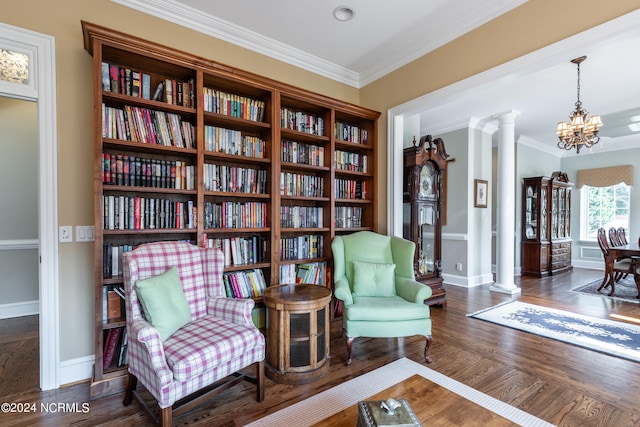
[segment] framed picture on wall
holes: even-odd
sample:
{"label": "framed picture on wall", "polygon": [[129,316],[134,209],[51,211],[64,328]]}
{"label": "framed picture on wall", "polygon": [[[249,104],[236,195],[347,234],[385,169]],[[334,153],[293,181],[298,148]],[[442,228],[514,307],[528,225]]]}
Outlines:
{"label": "framed picture on wall", "polygon": [[484,180],[474,179],[474,207],[485,208],[487,207],[488,193],[488,181]]}

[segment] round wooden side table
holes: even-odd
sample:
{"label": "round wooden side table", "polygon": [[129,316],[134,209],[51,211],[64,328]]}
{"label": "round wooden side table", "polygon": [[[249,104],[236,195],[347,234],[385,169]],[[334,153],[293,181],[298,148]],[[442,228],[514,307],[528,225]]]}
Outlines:
{"label": "round wooden side table", "polygon": [[274,381],[286,384],[303,384],[312,382],[326,375],[329,369],[329,306],[331,299],[331,292],[329,288],[317,285],[297,284],[285,284],[269,287],[264,291],[263,299],[266,309],[267,338],[265,372],[267,376]]}

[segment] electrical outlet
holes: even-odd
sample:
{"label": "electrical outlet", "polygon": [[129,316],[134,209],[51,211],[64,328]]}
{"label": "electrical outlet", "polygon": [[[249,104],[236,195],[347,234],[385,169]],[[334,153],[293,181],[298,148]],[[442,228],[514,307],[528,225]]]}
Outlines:
{"label": "electrical outlet", "polygon": [[76,226],[76,242],[90,242],[95,240],[95,230],[94,226]]}
{"label": "electrical outlet", "polygon": [[456,263],[456,271],[462,271],[462,263]]}
{"label": "electrical outlet", "polygon": [[59,241],[60,243],[64,243],[73,242],[72,226],[60,226],[59,229]]}

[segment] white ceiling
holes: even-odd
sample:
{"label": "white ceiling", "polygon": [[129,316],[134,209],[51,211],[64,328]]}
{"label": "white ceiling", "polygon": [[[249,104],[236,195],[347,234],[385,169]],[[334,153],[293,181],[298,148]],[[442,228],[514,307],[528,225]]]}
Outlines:
{"label": "white ceiling", "polygon": [[[231,1],[189,0],[111,0],[116,2],[275,58],[352,86],[361,87],[520,5],[527,0],[396,0],[392,2],[368,0],[237,0]],[[628,126],[632,117],[640,116],[640,85],[638,78],[640,35],[640,14],[633,12],[632,25],[625,21],[626,30],[606,32],[606,37],[580,36],[547,54],[534,54],[535,61],[517,60],[507,73],[495,73],[496,79],[478,78],[479,83],[456,93],[455,99],[433,106],[426,104],[421,116],[421,127],[437,129],[475,117],[484,120],[504,111],[516,110],[521,114],[516,120],[516,136],[560,155],[565,153],[556,148],[555,125],[559,120],[567,120],[576,100],[576,66],[569,60],[582,55],[589,56],[581,66],[581,102],[590,113],[601,115],[604,125],[600,133],[602,139],[596,150],[640,147],[640,139]],[[332,17],[333,8],[346,5],[356,10],[354,20],[340,23]]]}

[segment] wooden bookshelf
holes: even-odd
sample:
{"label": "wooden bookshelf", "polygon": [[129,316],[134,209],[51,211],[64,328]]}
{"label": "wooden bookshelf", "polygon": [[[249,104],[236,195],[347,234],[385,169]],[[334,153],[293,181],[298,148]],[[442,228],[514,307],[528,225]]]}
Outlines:
{"label": "wooden bookshelf", "polygon": [[[280,267],[294,271],[300,266],[320,262],[332,268],[330,245],[333,236],[361,230],[377,231],[376,151],[378,112],[295,87],[207,59],[83,21],[84,47],[93,56],[94,90],[94,114],[95,298],[95,362],[91,393],[92,398],[120,392],[125,384],[126,366],[103,366],[104,342],[111,329],[125,327],[125,317],[105,320],[103,313],[103,289],[122,286],[122,273],[113,274],[120,252],[113,253],[113,246],[127,250],[146,242],[165,240],[186,240],[202,246],[226,239],[241,239],[250,249],[250,256],[226,264],[225,273],[231,274],[260,269],[268,286],[280,284]],[[110,82],[112,68],[122,73],[118,83]],[[175,176],[177,171],[191,170],[192,177]],[[296,222],[281,219],[294,213]],[[111,254],[110,271],[103,262]],[[172,87],[168,97],[165,88]]]}

